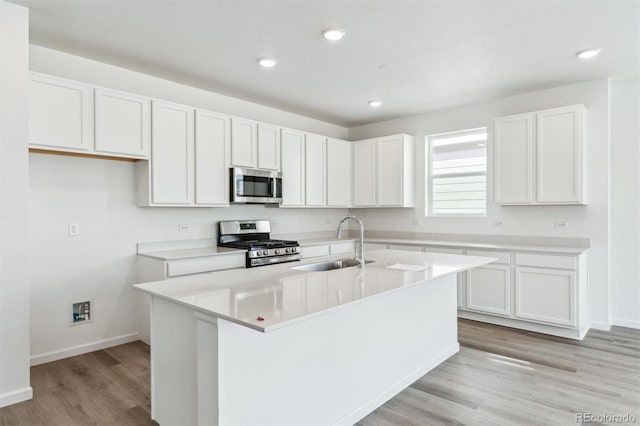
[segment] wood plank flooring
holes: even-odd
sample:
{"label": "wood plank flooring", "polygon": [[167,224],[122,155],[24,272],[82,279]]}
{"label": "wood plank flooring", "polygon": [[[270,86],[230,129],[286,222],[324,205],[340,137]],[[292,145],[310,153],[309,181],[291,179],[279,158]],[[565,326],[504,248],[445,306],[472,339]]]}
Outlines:
{"label": "wood plank flooring", "polygon": [[[615,327],[611,332],[591,331],[582,342],[459,319],[459,338],[461,351],[359,422],[359,426],[419,425],[576,425],[576,413],[586,412],[595,415],[634,415],[640,425],[640,331]],[[34,367],[31,371],[34,400],[0,409],[0,426],[61,425],[155,425],[150,419],[149,349],[141,341]],[[590,424],[614,424],[605,421]]]}

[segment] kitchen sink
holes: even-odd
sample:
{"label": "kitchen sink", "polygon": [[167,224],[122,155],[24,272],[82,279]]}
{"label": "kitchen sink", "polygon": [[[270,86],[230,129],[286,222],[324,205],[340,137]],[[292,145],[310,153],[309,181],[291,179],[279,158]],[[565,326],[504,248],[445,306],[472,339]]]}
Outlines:
{"label": "kitchen sink", "polygon": [[[348,259],[340,259],[331,261],[309,264],[290,268],[303,271],[325,271],[350,267],[357,266],[360,264],[355,260],[350,258]],[[370,260],[365,260],[365,264],[368,263],[374,262]]]}

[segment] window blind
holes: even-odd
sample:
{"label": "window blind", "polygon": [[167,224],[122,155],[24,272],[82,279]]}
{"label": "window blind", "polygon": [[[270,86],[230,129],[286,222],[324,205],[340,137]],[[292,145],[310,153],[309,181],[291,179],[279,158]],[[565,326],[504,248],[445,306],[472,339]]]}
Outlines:
{"label": "window blind", "polygon": [[428,212],[432,215],[486,215],[487,134],[485,128],[476,129],[438,135],[428,136],[429,146],[429,205]]}

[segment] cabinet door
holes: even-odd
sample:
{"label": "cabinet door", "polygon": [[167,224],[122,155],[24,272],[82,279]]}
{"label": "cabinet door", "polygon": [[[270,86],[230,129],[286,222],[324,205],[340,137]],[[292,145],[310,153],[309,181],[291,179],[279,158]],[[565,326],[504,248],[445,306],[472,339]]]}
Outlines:
{"label": "cabinet door", "polygon": [[352,146],[350,142],[333,139],[328,139],[327,142],[327,205],[334,207],[348,207],[350,204],[350,186],[351,178],[350,174],[351,156],[351,150]]}
{"label": "cabinet door", "polygon": [[511,293],[510,266],[487,265],[467,271],[467,286],[466,297],[467,309],[486,313],[503,315],[507,316],[511,315]]}
{"label": "cabinet door", "polygon": [[94,95],[95,115],[95,151],[112,154],[119,154],[138,157],[147,157],[150,140],[150,99],[119,92],[102,89],[95,89]]}
{"label": "cabinet door", "polygon": [[29,144],[49,148],[58,148],[74,151],[85,151],[90,149],[92,144],[92,129],[93,123],[91,101],[91,87],[63,79],[54,78],[33,73],[31,75],[29,101]]}
{"label": "cabinet door", "polygon": [[516,278],[515,293],[516,297],[515,310],[515,317],[566,326],[576,326],[576,276],[574,271],[565,271],[549,269],[516,267]]}
{"label": "cabinet door", "polygon": [[304,133],[286,129],[283,129],[281,133],[281,165],[283,178],[282,183],[283,200],[282,206],[304,206],[305,202],[305,166]]}
{"label": "cabinet door", "polygon": [[402,136],[392,136],[394,137],[379,139],[377,143],[377,205],[382,206],[402,206],[403,202],[403,176],[404,172],[403,151],[403,141]]}
{"label": "cabinet door", "polygon": [[353,175],[353,201],[354,207],[376,206],[376,143],[374,139],[355,142],[353,148],[353,162],[354,166]]}
{"label": "cabinet door", "polygon": [[326,169],[326,138],[314,135],[306,134],[305,155],[306,185],[305,189],[306,193],[306,206],[326,206],[326,181],[325,177]]}
{"label": "cabinet door", "polygon": [[153,204],[171,204],[180,205],[193,203],[193,164],[194,126],[194,110],[183,106],[162,102],[152,102],[152,153],[151,162],[152,200]]}
{"label": "cabinet door", "polygon": [[231,163],[233,166],[240,167],[257,168],[257,123],[253,121],[235,118],[232,118],[232,136],[231,144],[232,148]]}
{"label": "cabinet door", "polygon": [[202,205],[227,206],[229,202],[229,171],[227,157],[230,141],[229,117],[220,114],[199,110],[196,112],[195,131],[195,204]]}
{"label": "cabinet door", "polygon": [[258,168],[263,169],[276,170],[280,170],[280,131],[277,127],[265,124],[259,123],[258,126]]}
{"label": "cabinet door", "polygon": [[528,204],[533,203],[533,179],[534,156],[533,113],[500,118],[495,120],[494,135],[494,195],[496,204]]}
{"label": "cabinet door", "polygon": [[582,203],[582,154],[583,132],[582,126],[584,106],[573,106],[537,112],[537,203],[561,204]]}

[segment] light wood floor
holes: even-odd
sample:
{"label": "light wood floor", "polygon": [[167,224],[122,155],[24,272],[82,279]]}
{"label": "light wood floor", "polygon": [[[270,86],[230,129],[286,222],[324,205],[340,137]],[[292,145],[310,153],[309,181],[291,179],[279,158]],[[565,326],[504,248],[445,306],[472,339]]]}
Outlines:
{"label": "light wood floor", "polygon": [[[611,332],[591,331],[582,342],[575,341],[464,320],[459,320],[459,340],[462,347],[459,353],[425,376],[357,424],[363,426],[414,425],[577,425],[575,413],[586,412],[596,415],[630,414],[636,416],[636,424],[640,424],[640,331],[614,327]],[[34,367],[31,371],[34,400],[0,409],[0,425],[151,425],[149,406],[149,349],[143,343],[137,342]]]}

